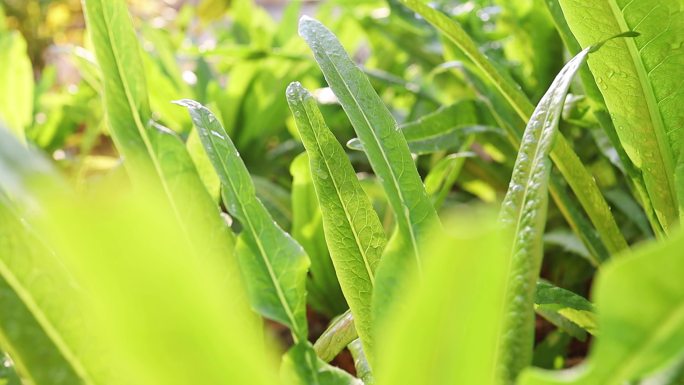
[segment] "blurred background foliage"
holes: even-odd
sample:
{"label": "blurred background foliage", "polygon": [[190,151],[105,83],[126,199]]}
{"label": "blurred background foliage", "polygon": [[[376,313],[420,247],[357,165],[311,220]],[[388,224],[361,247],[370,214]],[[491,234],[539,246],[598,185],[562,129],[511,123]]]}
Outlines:
{"label": "blurred background foliage", "polygon": [[[310,185],[293,187],[291,163],[303,150],[287,107],[284,90],[291,81],[300,81],[314,92],[327,122],[342,144],[354,138],[352,127],[322,77],[303,41],[297,35],[297,21],[302,14],[314,15],[336,33],[349,53],[361,64],[399,124],[411,122],[432,113],[444,114],[443,107],[461,103],[471,104],[479,125],[446,147],[444,141],[424,144],[424,149],[416,152],[417,164],[437,205],[445,209],[475,201],[498,202],[505,194],[516,153],[483,95],[488,90],[459,62],[463,55],[420,19],[393,0],[330,0],[324,1],[244,0],[129,0],[130,7],[143,49],[143,59],[154,119],[183,137],[208,189],[218,201],[219,183],[185,111],[170,101],[186,98],[197,100],[216,112],[254,177],[258,194],[281,227],[295,235],[315,261],[327,249],[320,246],[322,231],[318,214],[306,212],[306,194],[312,192]],[[69,178],[84,189],[121,172],[119,157],[109,137],[100,100],[101,81],[85,32],[80,0],[0,0],[0,118],[27,142],[48,154]],[[544,0],[434,0],[432,4],[459,21],[496,66],[522,86],[523,90],[536,104],[568,57]],[[620,162],[591,114],[579,82],[570,97],[561,129],[573,141],[575,149],[603,189],[629,242],[652,237],[646,218],[621,177]],[[559,210],[550,207],[543,278],[586,296],[594,270],[588,249],[566,224]],[[309,294],[311,308],[327,320],[347,308],[337,283],[310,281]],[[391,228],[391,216],[363,152],[349,150],[349,154],[387,229]],[[312,335],[323,331],[312,326]]]}

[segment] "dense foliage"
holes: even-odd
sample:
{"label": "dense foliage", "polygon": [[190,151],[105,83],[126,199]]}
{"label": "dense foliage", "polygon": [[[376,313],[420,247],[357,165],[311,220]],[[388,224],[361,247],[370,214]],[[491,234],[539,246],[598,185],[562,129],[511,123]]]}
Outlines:
{"label": "dense foliage", "polygon": [[684,0],[392,0],[327,1],[316,5],[295,0],[271,14],[251,0],[205,0],[196,5],[175,1],[82,0],[3,1],[0,13],[0,219],[0,384],[60,385],[177,384],[433,384],[522,385],[579,384],[684,384],[684,237],[679,224],[684,212]]}

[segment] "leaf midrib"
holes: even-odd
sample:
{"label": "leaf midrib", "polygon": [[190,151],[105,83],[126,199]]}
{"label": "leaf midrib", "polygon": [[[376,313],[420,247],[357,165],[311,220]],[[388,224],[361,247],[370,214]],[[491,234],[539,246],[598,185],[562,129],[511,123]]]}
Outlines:
{"label": "leaf midrib", "polygon": [[[401,204],[402,204],[405,209],[407,205],[401,189],[387,157],[380,144],[380,142],[364,110],[356,99],[345,81],[343,79],[341,82],[351,97],[364,119],[364,120],[378,147],[385,163],[390,172],[391,179],[396,190]],[[397,212],[396,215],[405,221],[408,229],[413,251],[420,272],[422,266],[415,233],[409,217],[407,214],[407,210],[401,210],[401,213]],[[339,78],[344,79],[340,71],[325,49],[319,50],[324,54]]]}

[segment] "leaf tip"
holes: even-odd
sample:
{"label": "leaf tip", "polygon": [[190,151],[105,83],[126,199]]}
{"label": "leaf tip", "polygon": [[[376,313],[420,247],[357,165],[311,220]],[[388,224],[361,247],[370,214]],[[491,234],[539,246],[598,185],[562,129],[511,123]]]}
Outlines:
{"label": "leaf tip", "polygon": [[309,30],[313,27],[320,24],[321,23],[316,20],[306,15],[305,15],[300,18],[298,27],[299,35],[303,37],[307,35]]}
{"label": "leaf tip", "polygon": [[295,82],[291,82],[288,86],[286,90],[286,97],[287,95],[288,100],[294,100],[302,97],[306,92],[306,91],[300,82],[296,81]]}
{"label": "leaf tip", "polygon": [[170,103],[174,104],[191,109],[198,109],[202,107],[202,105],[198,102],[191,99],[182,99],[178,100],[175,100]]}

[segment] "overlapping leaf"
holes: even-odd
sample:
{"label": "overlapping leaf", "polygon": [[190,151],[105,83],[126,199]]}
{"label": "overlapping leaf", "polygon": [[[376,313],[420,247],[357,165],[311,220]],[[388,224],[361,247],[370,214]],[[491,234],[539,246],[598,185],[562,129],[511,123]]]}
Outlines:
{"label": "overlapping leaf", "polygon": [[312,176],[323,215],[326,238],[337,274],[355,320],[356,328],[366,349],[370,351],[372,345],[371,318],[371,301],[374,289],[376,269],[386,243],[385,235],[380,221],[369,200],[361,186],[343,148],[327,127],[313,97],[299,83],[293,83],[288,87],[287,96],[304,145],[309,155]]}
{"label": "overlapping leaf", "polygon": [[[610,252],[617,252],[623,250],[627,245],[595,181],[586,169],[565,138],[560,134],[551,155],[553,160],[574,192]],[[488,79],[511,108],[526,122],[532,117],[534,107],[521,90],[507,77],[503,76],[492,62],[481,52],[476,44],[456,22],[444,14],[430,7],[421,0],[399,0],[404,4],[422,16],[450,40],[459,47],[478,69]],[[601,37],[604,39],[616,34]],[[596,39],[593,43],[600,40]]]}
{"label": "overlapping leaf", "polygon": [[511,384],[519,372],[531,363],[534,332],[534,316],[533,307],[535,287],[539,274],[543,255],[542,248],[542,238],[545,226],[548,201],[548,191],[551,163],[549,156],[553,145],[565,98],[572,80],[591,50],[586,48],[564,67],[540,102],[527,126],[516,162],[508,191],[502,206],[501,219],[506,226],[512,228],[515,236],[512,246],[512,254],[506,295],[508,306],[503,321],[507,333],[499,342],[497,364],[504,381]]}
{"label": "overlapping leaf", "polygon": [[367,77],[351,60],[335,36],[319,22],[304,16],[300,21],[299,32],[309,45],[329,85],[335,94],[350,120],[365,150],[372,167],[382,184],[394,213],[398,229],[379,269],[376,289],[374,300],[376,305],[375,310],[379,319],[390,301],[397,284],[397,279],[411,266],[419,270],[423,256],[420,243],[425,233],[438,226],[439,220],[419,176],[406,141],[391,114],[371,85]]}
{"label": "overlapping leaf", "polygon": [[261,202],[257,199],[253,182],[238,152],[225,131],[214,115],[205,107],[191,100],[184,100],[177,103],[187,108],[198,131],[200,138],[221,181],[223,200],[230,214],[238,220],[243,228],[238,238],[236,250],[243,271],[247,279],[247,284],[253,306],[264,316],[288,326],[292,331],[295,340],[306,341],[307,329],[305,310],[306,299],[305,280],[309,262],[308,258],[301,246],[277,225]]}
{"label": "overlapping leaf", "polygon": [[588,61],[591,70],[602,93],[624,150],[637,168],[641,170],[650,199],[663,228],[668,232],[678,219],[677,200],[677,189],[674,175],[677,162],[680,158],[684,123],[684,93],[682,89],[684,73],[684,3],[680,0],[659,1],[655,0],[610,0],[595,2],[560,0],[561,5],[569,27],[581,45],[585,46],[625,31],[633,30],[641,34],[634,39],[616,40],[608,43],[604,49]]}

